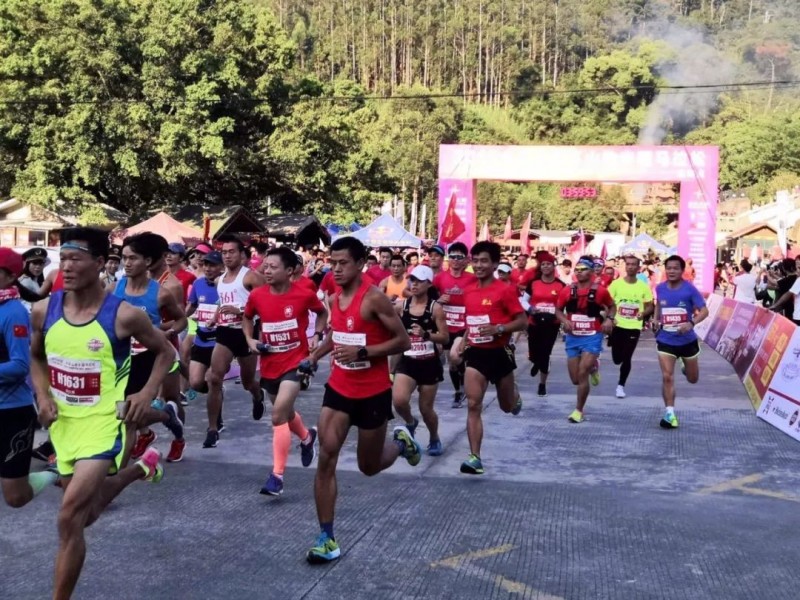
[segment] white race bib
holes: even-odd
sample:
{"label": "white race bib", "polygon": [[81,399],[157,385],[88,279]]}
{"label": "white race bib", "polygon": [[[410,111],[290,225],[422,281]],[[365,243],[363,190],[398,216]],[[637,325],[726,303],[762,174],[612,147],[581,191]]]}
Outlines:
{"label": "white race bib", "polygon": [[495,338],[492,336],[481,335],[480,328],[483,325],[490,325],[490,320],[489,315],[478,315],[474,316],[466,316],[467,336],[470,344],[483,344],[492,342]]}
{"label": "white race bib", "polygon": [[435,344],[429,340],[425,340],[421,337],[412,335],[410,338],[411,340],[411,348],[403,353],[404,355],[415,359],[420,359],[429,358],[435,356]]}
{"label": "white race bib", "polygon": [[569,319],[573,328],[572,334],[578,336],[589,336],[597,333],[596,323],[596,318],[581,314],[570,314]]}
{"label": "white race bib", "polygon": [[[347,346],[366,347],[366,334],[362,333],[350,333],[333,331],[332,340],[334,344],[334,349],[338,346]],[[370,368],[371,364],[369,360],[365,360],[344,364],[334,360],[334,364],[345,370],[362,370]]]}
{"label": "white race bib", "polygon": [[540,313],[555,314],[556,308],[554,304],[548,303],[537,303],[534,307],[535,313]]}
{"label": "white race bib", "polygon": [[464,329],[465,325],[465,307],[461,306],[443,305],[443,313],[444,311],[447,326],[458,329]]}
{"label": "white race bib", "polygon": [[270,322],[262,323],[262,329],[263,341],[269,345],[269,353],[281,353],[293,350],[300,346],[300,341],[298,327],[298,323],[296,319],[291,319],[279,322]]}
{"label": "white race bib", "polygon": [[[236,329],[240,329],[242,326],[243,316],[241,312],[237,313],[220,313],[218,319],[218,325]],[[232,303],[225,306],[232,306],[240,311],[243,310],[243,305],[236,303]]]}
{"label": "white race bib", "polygon": [[97,405],[101,398],[101,360],[80,360],[64,358],[59,356],[50,355],[47,360],[49,369],[51,390],[56,399],[66,404],[74,406],[85,406],[89,407]]}
{"label": "white race bib", "polygon": [[202,303],[198,305],[194,315],[199,326],[208,329],[215,316],[217,308],[217,304]]}
{"label": "white race bib", "polygon": [[622,302],[618,306],[617,314],[621,317],[630,319],[634,319],[638,318],[640,311],[640,307],[638,303],[633,303]]}
{"label": "white race bib", "polygon": [[661,324],[664,331],[671,332],[677,332],[679,324],[680,325],[688,322],[688,314],[685,308],[679,307],[674,308],[661,308]]}

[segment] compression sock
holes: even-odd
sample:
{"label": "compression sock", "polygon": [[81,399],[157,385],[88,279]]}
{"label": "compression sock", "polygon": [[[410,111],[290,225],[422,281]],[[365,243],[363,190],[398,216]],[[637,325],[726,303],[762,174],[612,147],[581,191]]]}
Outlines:
{"label": "compression sock", "polygon": [[295,434],[304,444],[310,441],[310,436],[308,430],[305,426],[299,412],[295,411],[294,416],[288,423],[288,426],[291,432]]}
{"label": "compression sock", "polygon": [[449,373],[453,386],[456,392],[459,392],[461,389],[461,378],[460,374],[458,370],[454,370],[450,369]]}
{"label": "compression sock", "polygon": [[274,462],[273,473],[279,476],[283,476],[291,444],[291,433],[288,424],[284,423],[273,427],[273,448]]}

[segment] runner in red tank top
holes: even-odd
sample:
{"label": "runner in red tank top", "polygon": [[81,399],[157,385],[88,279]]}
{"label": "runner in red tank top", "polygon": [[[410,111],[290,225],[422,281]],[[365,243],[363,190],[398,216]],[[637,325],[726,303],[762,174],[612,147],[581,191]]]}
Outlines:
{"label": "runner in red tank top", "polygon": [[316,543],[307,553],[307,560],[312,563],[329,562],[339,557],[340,551],[334,537],[333,525],[336,496],[336,466],[339,454],[352,425],[358,428],[357,452],[359,469],[366,475],[373,475],[390,467],[401,454],[412,465],[419,464],[422,449],[405,426],[395,426],[392,441],[385,442],[388,419],[392,418],[392,397],[388,366],[388,356],[406,351],[411,345],[408,334],[388,298],[361,275],[368,251],[355,237],[343,237],[331,244],[331,263],[336,283],[342,289],[333,298],[331,304],[331,331],[325,340],[309,357],[314,365],[325,355],[332,352],[333,362],[319,418],[320,449],[315,484],[316,507],[321,531]]}
{"label": "runner in red tank top", "polygon": [[[273,448],[273,469],[260,493],[270,495],[280,495],[283,491],[283,477],[291,443],[291,433],[295,433],[301,440],[301,457],[303,466],[308,467],[315,457],[316,428],[306,429],[300,414],[294,410],[294,405],[301,388],[301,374],[297,371],[302,361],[308,358],[309,344],[306,334],[310,310],[317,315],[316,328],[317,336],[311,337],[314,348],[327,324],[327,311],[318,299],[315,291],[292,281],[295,269],[303,269],[296,255],[288,247],[278,247],[268,251],[262,263],[267,286],[256,288],[248,297],[244,311],[243,331],[253,353],[260,354],[261,386],[272,402]],[[262,350],[253,334],[255,316],[261,321],[260,341],[268,347]]]}
{"label": "runner in red tank top", "polygon": [[484,472],[480,456],[483,433],[482,408],[485,393],[490,383],[495,385],[501,411],[518,415],[523,405],[514,380],[515,361],[514,352],[509,346],[511,334],[526,328],[526,316],[519,300],[517,289],[496,279],[494,275],[500,261],[500,246],[492,242],[478,242],[471,250],[473,268],[477,281],[465,297],[465,310],[466,335],[452,351],[463,353],[466,366],[465,388],[468,405],[467,430],[471,453],[460,469],[463,474],[480,474]]}

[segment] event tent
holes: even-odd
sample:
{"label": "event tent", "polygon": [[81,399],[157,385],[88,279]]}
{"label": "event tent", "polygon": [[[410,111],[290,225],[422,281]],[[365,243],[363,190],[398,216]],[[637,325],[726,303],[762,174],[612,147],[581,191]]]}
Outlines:
{"label": "event tent", "polygon": [[112,232],[112,243],[121,244],[125,237],[136,234],[146,232],[154,233],[162,236],[170,243],[174,243],[195,244],[203,241],[203,234],[201,230],[193,228],[179,222],[163,212],[159,212],[151,218],[131,227],[117,229]]}
{"label": "event tent", "polygon": [[638,235],[621,247],[620,251],[622,254],[629,253],[644,254],[651,250],[658,254],[664,254],[668,253],[668,248],[663,243],[659,242],[649,235],[644,233]]}
{"label": "event tent", "polygon": [[370,224],[359,230],[345,235],[354,237],[358,239],[368,247],[379,247],[383,246],[394,247],[408,247],[419,248],[422,244],[422,240],[404,229],[395,219],[388,214],[383,214]]}

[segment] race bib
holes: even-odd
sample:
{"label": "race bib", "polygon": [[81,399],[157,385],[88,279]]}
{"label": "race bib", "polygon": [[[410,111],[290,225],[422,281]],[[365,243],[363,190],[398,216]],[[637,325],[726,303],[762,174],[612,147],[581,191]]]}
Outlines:
{"label": "race bib", "polygon": [[631,319],[637,319],[640,313],[639,304],[632,303],[628,303],[622,302],[618,306],[617,314],[621,317]]}
{"label": "race bib", "polygon": [[465,307],[459,306],[443,305],[443,309],[445,316],[447,326],[456,329],[465,329]]}
{"label": "race bib", "polygon": [[554,304],[546,303],[539,303],[534,306],[534,313],[540,313],[555,314],[556,308]]}
{"label": "race bib", "polygon": [[[334,349],[338,346],[349,346],[366,347],[366,334],[362,333],[349,333],[333,331],[332,340],[334,344]],[[343,369],[351,371],[356,370],[362,370],[370,368],[371,364],[368,359],[363,361],[357,361],[350,363],[344,364],[334,360],[334,364]]]}
{"label": "race bib", "polygon": [[262,323],[262,338],[265,343],[269,345],[269,353],[281,353],[293,350],[300,346],[300,339],[298,327],[298,323],[296,319],[284,320],[286,321]]}
{"label": "race bib", "polygon": [[100,381],[101,371],[101,360],[75,360],[52,355],[47,358],[50,377],[50,386],[52,393],[58,401],[74,406],[84,406],[89,407],[97,405],[101,398],[101,385]]}
{"label": "race bib", "polygon": [[683,323],[688,323],[688,314],[685,308],[678,307],[676,308],[661,308],[661,323],[663,331],[672,332],[677,332],[679,326]]}
{"label": "race bib", "polygon": [[146,351],[148,349],[135,338],[131,337],[131,355],[137,355]]}
{"label": "race bib", "polygon": [[596,318],[581,314],[570,314],[569,317],[573,329],[572,334],[578,336],[589,336],[597,333],[597,320]]}
{"label": "race bib", "polygon": [[[237,329],[242,327],[243,316],[241,312],[236,314],[230,313],[220,313],[218,319],[218,325]],[[241,311],[243,308],[241,304],[237,303],[233,303],[225,305],[234,307]]]}
{"label": "race bib", "polygon": [[415,359],[420,359],[429,358],[435,356],[435,344],[429,340],[424,340],[421,336],[410,336],[411,342],[411,348],[403,353],[404,355]]}
{"label": "race bib", "polygon": [[483,344],[492,342],[495,338],[492,336],[481,335],[480,330],[481,325],[490,325],[490,319],[488,315],[479,315],[475,316],[466,316],[467,337],[470,344]]}
{"label": "race bib", "polygon": [[194,314],[198,325],[206,329],[210,328],[210,325],[213,320],[216,313],[217,305],[215,304],[208,304],[202,303],[198,305]]}

